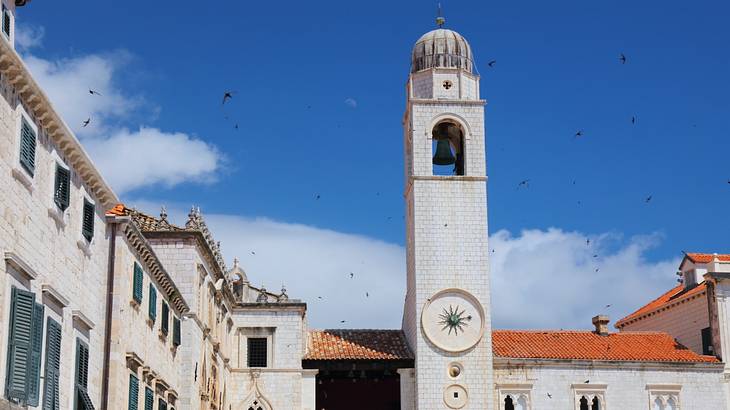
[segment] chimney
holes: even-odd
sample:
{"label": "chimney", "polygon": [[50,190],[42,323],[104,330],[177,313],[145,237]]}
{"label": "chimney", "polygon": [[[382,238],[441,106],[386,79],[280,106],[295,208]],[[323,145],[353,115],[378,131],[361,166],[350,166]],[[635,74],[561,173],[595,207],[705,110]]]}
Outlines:
{"label": "chimney", "polygon": [[609,317],[606,315],[598,315],[592,318],[592,322],[595,327],[595,333],[601,336],[606,336],[609,334],[608,325],[610,321]]}

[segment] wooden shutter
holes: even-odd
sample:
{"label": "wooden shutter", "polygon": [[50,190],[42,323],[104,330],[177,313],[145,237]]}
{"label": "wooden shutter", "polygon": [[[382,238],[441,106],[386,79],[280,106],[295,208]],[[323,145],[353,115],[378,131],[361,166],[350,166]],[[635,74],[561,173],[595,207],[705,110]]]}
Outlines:
{"label": "wooden shutter", "polygon": [[11,305],[7,372],[6,381],[6,397],[13,401],[26,404],[28,395],[28,376],[30,363],[33,314],[35,303],[35,295],[30,292],[13,287],[11,295]]}
{"label": "wooden shutter", "polygon": [[68,208],[70,200],[69,201],[70,193],[70,170],[66,169],[58,164],[56,166],[56,172],[54,188],[54,201],[60,210],[64,211]]}
{"label": "wooden shutter", "polygon": [[153,324],[156,319],[156,311],[157,293],[152,283],[150,283],[149,288],[149,318],[152,320]]}
{"label": "wooden shutter", "polygon": [[173,319],[173,345],[177,347],[181,344],[181,339],[180,330],[181,332],[180,324],[181,324],[179,319],[175,317]]}
{"label": "wooden shutter", "polygon": [[91,203],[84,199],[83,211],[82,228],[82,234],[89,243],[92,239],[94,234],[94,222],[95,206]]}
{"label": "wooden shutter", "polygon": [[79,339],[77,339],[77,348],[76,353],[77,359],[75,384],[76,398],[76,409],[81,410],[94,410],[94,407],[87,390],[88,384],[89,349],[87,345]]}
{"label": "wooden shutter", "polygon": [[143,279],[143,272],[141,266],[136,262],[134,263],[133,280],[133,298],[137,303],[141,303],[142,299]]}
{"label": "wooden shutter", "polygon": [[129,387],[128,410],[138,410],[139,388],[139,383],[138,378],[134,375],[130,373]]}
{"label": "wooden shutter", "polygon": [[158,410],[167,410],[167,404],[161,397],[158,402]]}
{"label": "wooden shutter", "polygon": [[28,404],[34,407],[38,406],[39,402],[40,384],[41,353],[42,349],[43,327],[44,307],[40,304],[36,303],[34,307],[31,340],[31,352],[29,364],[28,383]]}
{"label": "wooden shutter", "polygon": [[25,118],[22,118],[21,123],[20,148],[20,164],[32,177],[34,174],[35,167],[36,139],[36,135],[32,128],[28,123]]}
{"label": "wooden shutter", "polygon": [[49,317],[47,322],[46,345],[45,374],[44,380],[45,386],[44,391],[43,410],[59,410],[60,403],[59,390],[60,363],[61,341],[62,330],[60,325]]}
{"label": "wooden shutter", "polygon": [[169,330],[169,308],[166,302],[164,301],[163,300],[162,305],[161,329],[161,330],[163,334],[167,335]]}
{"label": "wooden shutter", "polygon": [[144,410],[153,410],[154,402],[154,393],[152,389],[146,386],[145,391],[145,406]]}

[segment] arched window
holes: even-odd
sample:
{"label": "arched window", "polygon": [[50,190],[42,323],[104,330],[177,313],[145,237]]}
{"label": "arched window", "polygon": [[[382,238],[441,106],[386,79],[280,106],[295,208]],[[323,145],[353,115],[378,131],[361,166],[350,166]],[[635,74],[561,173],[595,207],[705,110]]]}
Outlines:
{"label": "arched window", "polygon": [[600,401],[598,397],[596,396],[593,397],[592,403],[591,410],[601,410]]}
{"label": "arched window", "polygon": [[433,175],[465,175],[465,133],[461,126],[453,121],[445,120],[438,123],[432,130]]}
{"label": "arched window", "polygon": [[665,410],[677,410],[678,408],[678,407],[677,403],[673,397],[667,401],[667,406],[666,404]]}
{"label": "arched window", "polygon": [[660,397],[658,397],[654,400],[652,409],[655,410],[664,410],[664,406]]}
{"label": "arched window", "polygon": [[580,410],[589,410],[588,401],[588,399],[584,396],[582,396],[579,402],[580,404]]}
{"label": "arched window", "polygon": [[512,397],[508,395],[508,396],[505,397],[504,404],[504,410],[515,410]]}
{"label": "arched window", "polygon": [[268,409],[265,405],[265,404],[258,400],[254,400],[249,406],[247,409],[248,410],[268,410]]}

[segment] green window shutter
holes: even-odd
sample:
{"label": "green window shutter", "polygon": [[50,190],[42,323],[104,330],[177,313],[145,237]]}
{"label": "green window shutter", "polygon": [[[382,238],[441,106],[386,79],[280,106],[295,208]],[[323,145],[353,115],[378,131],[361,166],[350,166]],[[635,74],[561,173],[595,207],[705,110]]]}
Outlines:
{"label": "green window shutter", "polygon": [[157,293],[152,283],[150,283],[149,288],[149,317],[152,321],[154,323],[156,319],[156,315],[157,311],[156,312],[157,300]]}
{"label": "green window shutter", "polygon": [[138,303],[142,303],[143,276],[143,272],[141,266],[136,262],[134,263],[133,282],[133,299]]}
{"label": "green window shutter", "polygon": [[145,406],[144,410],[153,410],[154,402],[154,393],[152,389],[146,386],[145,391]]}
{"label": "green window shutter", "polygon": [[11,19],[10,12],[4,3],[2,6],[2,16],[3,20],[2,29],[8,38],[10,38],[11,34]]}
{"label": "green window shutter", "polygon": [[27,403],[28,393],[28,382],[31,358],[33,326],[33,314],[35,303],[35,295],[31,292],[12,287],[11,302],[7,373],[6,380],[6,397],[12,401],[23,404]]}
{"label": "green window shutter", "polygon": [[61,211],[65,211],[68,207],[70,202],[70,170],[66,169],[58,164],[56,166],[56,173],[54,187],[54,201],[55,203]]}
{"label": "green window shutter", "polygon": [[34,407],[38,406],[39,402],[40,378],[41,358],[43,331],[43,327],[44,307],[36,302],[33,313],[33,317],[31,341],[31,353],[29,366],[28,383],[28,404]]}
{"label": "green window shutter", "polygon": [[167,410],[167,404],[161,397],[158,402],[158,410]]}
{"label": "green window shutter", "polygon": [[130,373],[129,386],[129,397],[128,410],[138,410],[139,388],[139,383],[138,378],[134,375]]}
{"label": "green window shutter", "polygon": [[62,328],[54,319],[48,318],[47,322],[46,345],[45,374],[44,380],[45,386],[44,391],[43,410],[59,410],[60,403],[59,390],[60,362],[61,342]]}
{"label": "green window shutter", "polygon": [[77,338],[76,361],[75,386],[76,396],[76,404],[75,409],[80,410],[94,410],[94,406],[87,392],[88,382],[89,350],[88,345]]}
{"label": "green window shutter", "polygon": [[177,347],[181,344],[180,330],[180,320],[177,318],[173,318],[173,345]]}
{"label": "green window shutter", "polygon": [[83,207],[82,230],[82,234],[86,240],[90,242],[92,240],[94,233],[94,222],[95,206],[91,203],[85,199]]}
{"label": "green window shutter", "polygon": [[167,335],[169,330],[169,308],[166,302],[164,301],[162,302],[161,321],[161,330],[164,335]]}
{"label": "green window shutter", "polygon": [[34,175],[35,167],[36,144],[37,145],[35,132],[25,118],[22,118],[21,123],[20,148],[20,165],[32,176]]}

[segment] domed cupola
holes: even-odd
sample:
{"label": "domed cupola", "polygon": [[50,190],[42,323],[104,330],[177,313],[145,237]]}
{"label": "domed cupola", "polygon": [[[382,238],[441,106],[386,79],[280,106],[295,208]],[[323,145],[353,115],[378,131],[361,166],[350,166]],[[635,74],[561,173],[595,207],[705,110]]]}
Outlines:
{"label": "domed cupola", "polygon": [[411,72],[413,73],[432,68],[461,68],[471,73],[473,68],[473,58],[470,46],[464,37],[458,33],[454,31],[440,27],[423,35],[415,44],[412,54]]}

